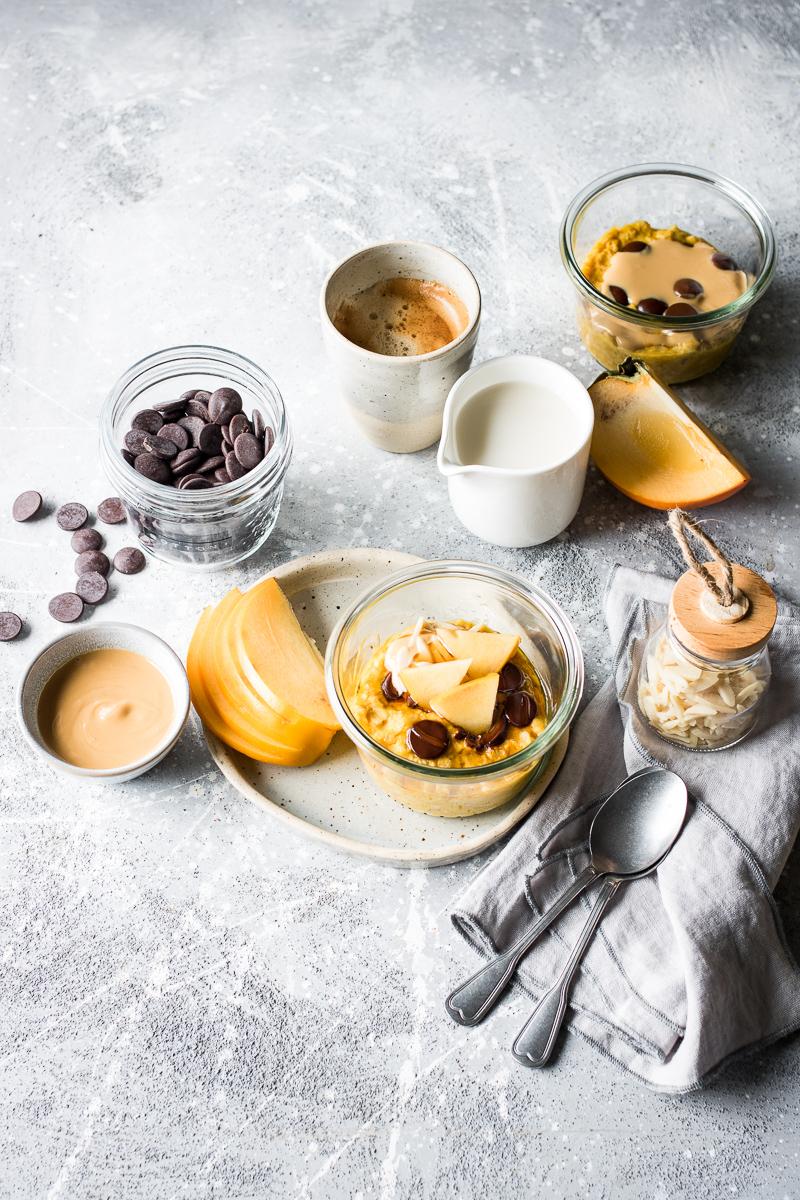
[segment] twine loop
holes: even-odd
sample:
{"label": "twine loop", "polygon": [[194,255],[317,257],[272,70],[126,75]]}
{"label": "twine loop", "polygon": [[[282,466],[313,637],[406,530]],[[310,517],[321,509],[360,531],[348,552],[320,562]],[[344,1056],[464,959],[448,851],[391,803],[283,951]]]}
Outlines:
{"label": "twine loop", "polygon": [[[707,590],[722,609],[729,609],[739,598],[733,583],[733,571],[731,562],[724,553],[694,519],[681,509],[675,508],[669,512],[668,524],[681,550],[686,563],[702,580]],[[690,535],[706,549],[722,569],[722,580],[718,583],[705,564],[700,562],[689,541]]]}

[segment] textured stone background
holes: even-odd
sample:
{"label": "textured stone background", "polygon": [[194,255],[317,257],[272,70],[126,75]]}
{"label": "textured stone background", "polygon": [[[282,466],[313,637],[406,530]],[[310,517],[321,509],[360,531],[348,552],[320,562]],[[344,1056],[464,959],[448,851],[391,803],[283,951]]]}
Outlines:
{"label": "textured stone background", "polygon": [[[751,187],[776,219],[780,274],[727,366],[683,394],[750,464],[755,480],[743,495],[708,514],[734,550],[798,599],[797,192],[799,6],[795,3],[431,3],[425,0],[288,4],[194,0],[22,4],[0,4],[1,348],[0,606],[20,609],[31,625],[27,639],[0,648],[0,987],[0,1194],[11,1197],[614,1197],[797,1197],[800,1043],[795,1039],[732,1067],[702,1094],[679,1100],[654,1096],[570,1037],[551,1071],[533,1074],[515,1067],[507,1048],[527,1009],[516,996],[480,1031],[459,1031],[443,1016],[443,995],[474,961],[449,927],[447,906],[482,863],[408,875],[345,859],[288,834],[235,794],[212,766],[195,725],[162,768],[122,791],[80,790],[55,779],[22,746],[13,716],[13,689],[25,660],[54,632],[45,603],[71,580],[71,555],[53,521],[17,527],[8,516],[11,498],[25,486],[94,504],[107,493],[95,452],[98,405],[125,366],[155,348],[195,339],[233,347],[263,363],[281,384],[295,425],[297,448],[279,526],[265,553],[229,577],[187,578],[155,567],[126,582],[108,614],[154,626],[182,650],[199,607],[237,581],[247,583],[284,558],[324,547],[367,544],[489,560],[533,576],[566,606],[584,638],[590,692],[602,681],[608,662],[598,602],[612,561],[675,571],[679,563],[658,516],[623,500],[592,475],[578,519],[559,542],[531,552],[498,552],[454,527],[432,453],[388,458],[358,440],[330,391],[317,325],[317,288],[330,263],[369,240],[416,235],[454,248],[477,272],[486,304],[478,358],[507,350],[535,351],[566,363],[588,382],[597,370],[581,350],[555,243],[560,213],[577,187],[609,167],[659,157],[710,165]],[[795,853],[779,890],[791,941],[799,948],[800,853]]]}

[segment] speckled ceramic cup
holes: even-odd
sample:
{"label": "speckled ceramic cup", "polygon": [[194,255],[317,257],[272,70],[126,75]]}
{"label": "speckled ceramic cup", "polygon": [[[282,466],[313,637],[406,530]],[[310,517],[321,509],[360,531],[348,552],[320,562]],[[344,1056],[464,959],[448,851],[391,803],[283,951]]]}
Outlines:
{"label": "speckled ceramic cup", "polygon": [[[361,432],[375,445],[390,452],[405,453],[421,450],[437,442],[441,434],[444,404],[452,385],[470,367],[477,339],[481,308],[480,289],[471,271],[453,254],[432,244],[408,241],[372,245],[345,259],[332,270],[321,289],[321,316],[324,342],[342,395]],[[380,281],[397,277],[432,280],[445,285],[459,297],[467,311],[467,323],[461,334],[450,343],[430,353],[403,357],[379,354],[356,345],[337,330],[333,320],[342,302]]]}

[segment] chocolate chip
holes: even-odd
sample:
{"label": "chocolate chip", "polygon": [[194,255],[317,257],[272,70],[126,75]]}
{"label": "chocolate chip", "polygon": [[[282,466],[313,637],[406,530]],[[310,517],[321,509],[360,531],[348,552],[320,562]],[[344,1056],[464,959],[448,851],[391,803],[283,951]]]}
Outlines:
{"label": "chocolate chip", "polygon": [[185,464],[201,460],[203,457],[202,453],[197,447],[190,447],[181,451],[169,462],[173,473]]}
{"label": "chocolate chip", "polygon": [[381,685],[381,690],[385,699],[390,702],[395,702],[401,700],[403,695],[395,686],[393,680],[392,672],[388,672],[384,678]]}
{"label": "chocolate chip", "polygon": [[274,443],[274,434],[271,427],[267,427],[264,436],[264,458],[268,455]]}
{"label": "chocolate chip", "polygon": [[198,389],[194,388],[190,388],[181,393],[180,397],[180,401],[185,404],[190,400],[194,398],[197,394]]}
{"label": "chocolate chip", "polygon": [[225,424],[221,426],[223,440],[231,445],[232,449],[232,440],[230,432],[230,428],[229,424]]}
{"label": "chocolate chip", "polygon": [[184,427],[176,423],[170,423],[164,425],[159,433],[159,437],[164,438],[172,442],[176,447],[178,451],[186,450],[189,446],[192,439],[188,430]]}
{"label": "chocolate chip", "polygon": [[242,478],[247,472],[245,467],[240,463],[234,451],[229,451],[225,457],[225,466],[231,480]]}
{"label": "chocolate chip", "polygon": [[153,408],[161,414],[165,421],[171,422],[184,415],[186,410],[185,404],[181,399],[174,401],[170,401],[154,404]]}
{"label": "chocolate chip", "polygon": [[108,497],[99,504],[97,510],[97,516],[103,523],[113,525],[122,523],[126,521],[126,512],[125,507],[122,501],[119,497]]}
{"label": "chocolate chip", "polygon": [[669,317],[684,317],[697,315],[697,311],[692,305],[685,302],[676,302],[667,307],[663,314]]}
{"label": "chocolate chip", "polygon": [[639,240],[632,240],[620,248],[620,252],[633,253],[638,253],[648,249],[647,243]]}
{"label": "chocolate chip", "polygon": [[76,593],[84,603],[94,605],[102,602],[108,594],[109,585],[104,575],[98,572],[90,571],[78,577],[75,587]]}
{"label": "chocolate chip", "polygon": [[184,452],[193,456],[186,459],[179,464],[177,461],[180,455],[173,460],[171,466],[173,478],[177,480],[197,472],[199,466],[203,460],[202,452],[198,450],[193,450]]}
{"label": "chocolate chip", "polygon": [[254,407],[252,419],[252,429],[254,434],[258,437],[263,438],[266,428],[266,423],[260,409]]}
{"label": "chocolate chip", "polygon": [[416,723],[409,728],[406,738],[409,749],[421,759],[434,759],[439,757],[447,750],[449,743],[449,735],[445,726],[435,720],[423,720]]}
{"label": "chocolate chip", "polygon": [[170,478],[170,469],[167,461],[150,453],[142,453],[137,456],[134,462],[134,467],[137,472],[154,482],[161,483],[167,483]]}
{"label": "chocolate chip", "polygon": [[207,489],[213,486],[212,481],[203,475],[197,474],[193,474],[181,480],[179,486],[184,490],[194,490]]}
{"label": "chocolate chip", "polygon": [[113,560],[113,564],[116,571],[126,575],[139,573],[146,566],[146,560],[144,555],[141,550],[135,547],[125,547],[116,552]]}
{"label": "chocolate chip", "polygon": [[129,450],[124,448],[121,450],[121,454],[124,460],[128,465],[133,466],[135,459],[135,455]]}
{"label": "chocolate chip", "polygon": [[202,465],[198,465],[196,469],[198,474],[210,474],[219,468],[224,466],[225,460],[224,455],[217,455],[207,459]]}
{"label": "chocolate chip", "polygon": [[131,423],[131,429],[138,430],[152,434],[158,433],[164,423],[164,419],[161,413],[154,409],[145,409],[136,414]]}
{"label": "chocolate chip", "polygon": [[18,522],[23,522],[28,520],[38,514],[42,506],[42,495],[36,491],[28,490],[20,494],[14,501],[12,507],[12,515],[14,520]]}
{"label": "chocolate chip", "polygon": [[216,483],[222,485],[231,482],[231,478],[227,471],[223,466],[214,470],[214,478]]}
{"label": "chocolate chip", "polygon": [[628,293],[621,287],[611,284],[613,285],[609,285],[609,292],[612,298],[619,304],[626,307],[629,303]]}
{"label": "chocolate chip", "polygon": [[170,440],[161,436],[152,434],[145,435],[144,446],[144,452],[158,457],[162,459],[173,459],[177,454],[179,448]]}
{"label": "chocolate chip", "polygon": [[82,615],[84,607],[82,599],[74,592],[66,592],[57,595],[50,600],[48,610],[51,616],[56,620],[63,623],[70,623],[75,621]]}
{"label": "chocolate chip", "polygon": [[211,418],[206,403],[200,400],[196,396],[187,402],[186,407],[186,414],[198,417],[205,424],[209,422]]}
{"label": "chocolate chip", "polygon": [[250,422],[244,413],[237,413],[230,419],[228,437],[235,445],[236,438],[241,434],[251,432],[250,427]]}
{"label": "chocolate chip", "polygon": [[85,524],[88,518],[88,512],[84,505],[77,502],[70,502],[60,506],[56,513],[56,519],[57,523],[62,530],[69,531],[73,531],[78,529]]}
{"label": "chocolate chip", "polygon": [[218,424],[214,423],[207,423],[201,430],[197,440],[197,444],[204,453],[211,455],[218,455],[220,451],[222,443],[222,433]]}
{"label": "chocolate chip", "polygon": [[97,550],[101,548],[103,541],[102,536],[98,530],[93,528],[85,527],[74,532],[70,540],[71,547],[76,554],[81,554],[87,551]]}
{"label": "chocolate chip", "polygon": [[733,258],[727,255],[718,252],[711,255],[711,261],[719,270],[729,271],[738,270],[738,266]]}
{"label": "chocolate chip", "polygon": [[512,662],[507,662],[501,671],[499,678],[499,685],[498,689],[500,693],[507,693],[515,691],[521,688],[524,682],[524,677],[522,672],[518,665]]}
{"label": "chocolate chip", "polygon": [[197,445],[199,436],[206,423],[199,416],[186,416],[177,422],[190,433],[195,446]]}
{"label": "chocolate chip", "polygon": [[0,614],[0,642],[10,641],[15,639],[21,631],[22,627],[22,620],[17,614],[10,611],[2,611]]}
{"label": "chocolate chip", "polygon": [[464,734],[465,739],[470,747],[477,750],[481,750],[498,746],[505,741],[509,727],[509,720],[500,706],[496,706],[492,724],[486,732],[480,735]]}
{"label": "chocolate chip", "polygon": [[88,572],[95,572],[105,576],[110,568],[110,562],[106,555],[100,550],[88,550],[79,554],[75,561],[75,571],[78,577]]}
{"label": "chocolate chip", "polygon": [[653,315],[662,315],[667,307],[666,303],[659,299],[652,297],[648,297],[639,301],[636,307],[641,312]]}
{"label": "chocolate chip", "polygon": [[140,430],[131,430],[124,437],[125,448],[135,456],[145,452],[145,448],[144,444],[147,434]]}
{"label": "chocolate chip", "polygon": [[233,416],[242,411],[242,399],[240,395],[235,389],[228,387],[222,387],[217,389],[212,393],[208,403],[209,412],[212,420],[220,425],[227,424]]}
{"label": "chocolate chip", "polygon": [[253,469],[262,459],[264,455],[263,443],[250,432],[243,432],[236,437],[234,443],[234,453],[239,462],[248,470]]}
{"label": "chocolate chip", "polygon": [[697,280],[686,277],[675,281],[673,288],[675,294],[684,299],[691,299],[701,295],[703,292],[703,286]]}
{"label": "chocolate chip", "polygon": [[517,727],[522,728],[530,724],[536,715],[537,709],[536,702],[533,696],[525,692],[518,691],[511,694],[506,701],[505,712],[510,723]]}
{"label": "chocolate chip", "polygon": [[211,392],[205,389],[198,389],[194,395],[194,400],[205,405],[207,407],[211,396]]}

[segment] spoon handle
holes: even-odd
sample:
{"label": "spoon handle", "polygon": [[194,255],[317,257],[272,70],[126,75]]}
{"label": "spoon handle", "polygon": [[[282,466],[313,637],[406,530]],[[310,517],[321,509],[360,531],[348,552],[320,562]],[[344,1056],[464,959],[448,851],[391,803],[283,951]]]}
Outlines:
{"label": "spoon handle", "polygon": [[566,1011],[570,987],[584,953],[605,911],[621,881],[613,878],[606,878],[580,935],[560,975],[550,989],[542,996],[528,1021],[518,1035],[512,1049],[515,1058],[525,1066],[543,1067],[550,1057]]}
{"label": "spoon handle", "polygon": [[446,1000],[446,1010],[453,1020],[462,1025],[471,1026],[480,1022],[492,1009],[507,987],[524,955],[567,906],[595,880],[601,877],[590,864],[577,877],[571,885],[538,920],[509,948],[496,956],[452,992]]}

